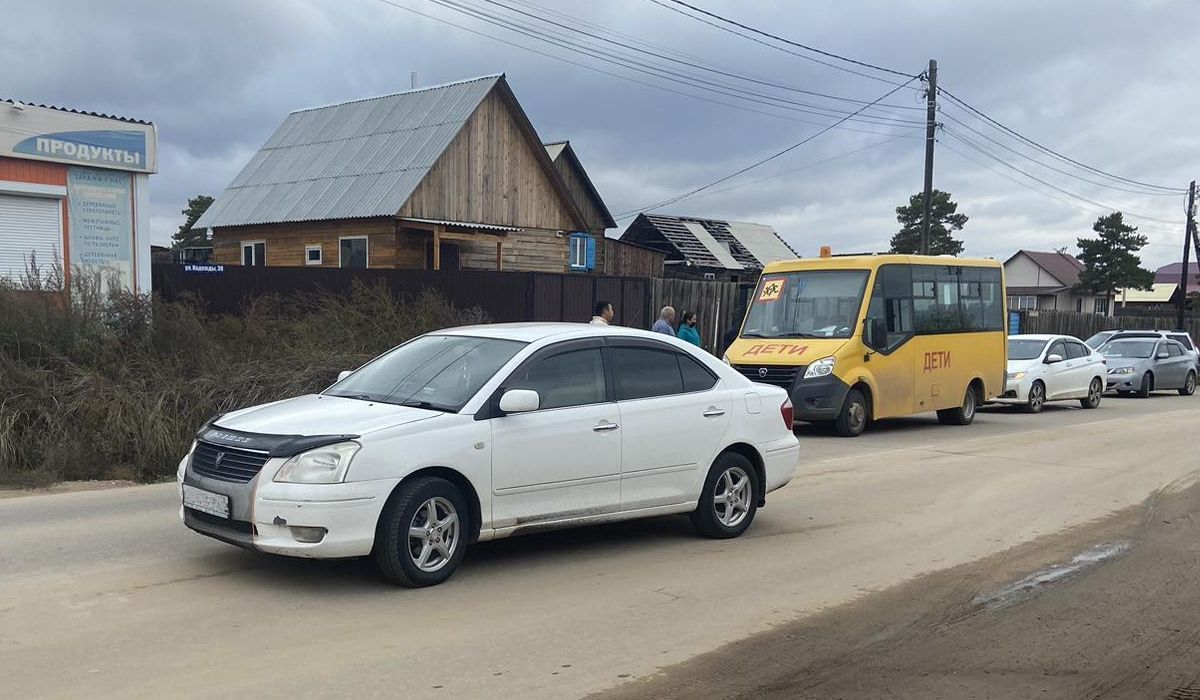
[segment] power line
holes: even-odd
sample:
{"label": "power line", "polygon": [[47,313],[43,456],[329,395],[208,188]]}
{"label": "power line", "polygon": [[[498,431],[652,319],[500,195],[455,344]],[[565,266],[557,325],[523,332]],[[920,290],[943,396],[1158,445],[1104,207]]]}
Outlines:
{"label": "power line", "polygon": [[[755,108],[708,97],[672,88],[601,68],[525,45],[454,22],[441,17],[414,9],[390,0],[375,0],[376,2],[482,37],[490,39],[499,43],[593,72],[605,75],[636,84],[704,102],[723,106],[742,111],[815,126],[827,126],[827,123],[819,122]],[[837,128],[851,132],[887,136],[889,133],[846,126],[839,123]]]}
{"label": "power line", "polygon": [[1030,179],[1040,183],[1070,197],[1093,205],[1109,211],[1122,211],[1129,216],[1155,222],[1170,224],[1178,223],[1174,221],[1128,211],[1120,207],[1114,207],[1083,196],[1065,189],[1038,177],[1009,163],[968,138],[950,129],[943,129],[945,133],[978,152],[1008,168]]}
{"label": "power line", "polygon": [[[780,177],[805,170],[883,146],[902,139],[913,139],[918,137],[903,135],[897,135],[855,150],[848,151],[831,157],[811,162],[757,179],[733,185],[722,189],[712,190],[696,195],[696,197],[703,197],[727,192],[744,187],[757,184]],[[615,218],[619,220],[631,218],[638,212],[633,212]]]}
{"label": "power line", "polygon": [[1067,170],[1061,169],[1045,163],[1031,156],[989,136],[949,113],[943,111],[942,115],[952,121],[982,138],[1010,152],[1035,164],[1058,173],[1096,186],[1123,192],[1147,196],[1177,196],[1176,192],[1149,191],[1142,189],[1133,189],[1109,184],[1081,176]]}
{"label": "power line", "polygon": [[[626,215],[640,211],[649,211],[678,202],[760,166],[782,156],[822,135],[835,127],[843,121],[848,120],[851,116],[847,116],[794,144],[769,156],[744,167],[730,174],[690,191],[655,204],[620,213],[619,218],[626,218]],[[920,76],[913,76],[908,82],[898,85],[877,99],[876,102],[883,100],[905,87]],[[865,109],[871,105],[864,105],[860,111]]]}
{"label": "power line", "polygon": [[[906,78],[910,77],[906,73],[826,51],[778,36],[697,7],[681,0],[670,0],[668,1],[690,9],[705,16],[765,37],[821,55]],[[649,0],[655,4],[692,19],[744,38],[750,39],[769,47],[833,68],[871,79],[894,84],[898,84],[891,80],[869,74],[784,49],[778,46],[746,35],[692,14],[666,4],[661,0]]]}
{"label": "power line", "polygon": [[[591,38],[596,39],[671,62],[723,76],[797,93],[856,104],[869,104],[868,100],[855,99],[801,88],[796,86],[755,77],[700,63],[703,59],[676,51],[670,48],[644,41],[637,38],[570,15],[520,0],[510,0],[516,4],[531,8],[543,13],[551,13],[574,25],[588,26],[597,31],[626,39],[630,41],[659,49],[675,56],[667,55],[585,31],[575,26],[549,19],[542,15],[524,11],[499,0],[481,0],[487,3],[556,27]],[[924,108],[913,105],[886,103],[875,106],[919,111]],[[812,105],[817,108],[835,109],[819,105]]]}
{"label": "power line", "polygon": [[[498,15],[457,0],[432,0],[435,4],[545,43],[553,44],[598,60],[719,94],[769,106],[822,117],[839,117],[848,113],[844,110],[793,100],[778,96],[754,91],[686,73],[567,39],[502,15]],[[864,123],[888,126],[897,125],[920,126],[923,122],[863,113],[854,120]],[[559,24],[568,29],[579,30]],[[492,0],[484,0],[498,5]]]}
{"label": "power line", "polygon": [[1046,153],[1077,166],[1098,174],[1126,183],[1177,194],[1186,194],[1186,188],[1169,187],[1140,181],[1113,174],[1078,161],[1045,146],[1025,136],[996,120],[944,89],[939,89],[939,92],[958,104],[991,124],[1030,145]]}

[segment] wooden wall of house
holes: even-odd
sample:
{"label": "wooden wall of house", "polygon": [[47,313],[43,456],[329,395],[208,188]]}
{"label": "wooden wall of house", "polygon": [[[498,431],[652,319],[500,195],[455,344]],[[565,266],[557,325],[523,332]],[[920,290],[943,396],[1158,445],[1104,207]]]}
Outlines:
{"label": "wooden wall of house", "polygon": [[538,159],[546,157],[543,146],[531,140],[511,112],[504,98],[494,90],[482,102],[398,213],[402,217],[496,224],[533,229],[574,230],[578,225],[570,214],[569,208]]}
{"label": "wooden wall of house", "polygon": [[[557,235],[556,230],[523,230],[510,233],[503,239],[503,270],[565,273],[568,266],[568,237]],[[460,264],[463,269],[496,270],[496,255],[495,244],[490,239],[482,242],[460,242]]]}
{"label": "wooden wall of house", "polygon": [[588,224],[588,231],[597,236],[603,236],[605,229],[605,220],[602,211],[597,205],[581,173],[575,166],[575,162],[565,148],[554,163],[555,167],[562,178],[571,197],[583,214]]}
{"label": "wooden wall of house", "polygon": [[663,277],[665,253],[630,244],[611,238],[601,238],[597,240],[595,273],[605,275],[643,277]]}
{"label": "wooden wall of house", "polygon": [[323,267],[339,267],[339,238],[350,236],[368,236],[368,262],[370,268],[410,268],[421,269],[425,267],[425,240],[429,237],[426,232],[401,230],[393,219],[377,218],[371,219],[270,224],[213,229],[213,263],[238,266],[241,262],[241,243],[260,240],[265,242],[266,262],[267,266],[306,266],[305,249],[309,244],[322,246]]}

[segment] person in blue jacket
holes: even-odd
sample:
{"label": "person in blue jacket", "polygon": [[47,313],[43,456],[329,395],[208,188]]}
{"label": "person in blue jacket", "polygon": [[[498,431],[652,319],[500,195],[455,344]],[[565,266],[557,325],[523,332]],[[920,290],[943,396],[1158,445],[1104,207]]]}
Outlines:
{"label": "person in blue jacket", "polygon": [[677,337],[697,346],[701,346],[701,338],[697,326],[697,320],[696,313],[691,311],[685,311],[682,316],[682,321],[679,327]]}

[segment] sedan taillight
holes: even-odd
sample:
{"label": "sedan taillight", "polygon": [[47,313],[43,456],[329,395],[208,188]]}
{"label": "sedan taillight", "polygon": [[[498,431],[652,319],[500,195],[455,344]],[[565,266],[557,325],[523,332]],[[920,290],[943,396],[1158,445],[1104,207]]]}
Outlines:
{"label": "sedan taillight", "polygon": [[786,398],[780,408],[782,418],[788,430],[791,431],[794,426],[794,414],[793,405],[790,398]]}

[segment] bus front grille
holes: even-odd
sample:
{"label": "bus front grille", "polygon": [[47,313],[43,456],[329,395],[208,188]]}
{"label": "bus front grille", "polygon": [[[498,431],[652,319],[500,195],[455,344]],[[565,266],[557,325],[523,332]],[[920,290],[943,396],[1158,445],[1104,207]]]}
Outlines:
{"label": "bus front grille", "polygon": [[771,366],[733,365],[736,370],[752,381],[773,385],[790,390],[794,384],[798,375],[799,377],[806,367],[786,366]]}

